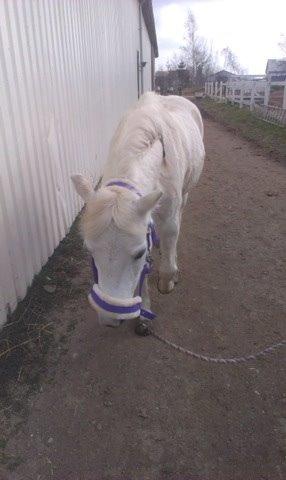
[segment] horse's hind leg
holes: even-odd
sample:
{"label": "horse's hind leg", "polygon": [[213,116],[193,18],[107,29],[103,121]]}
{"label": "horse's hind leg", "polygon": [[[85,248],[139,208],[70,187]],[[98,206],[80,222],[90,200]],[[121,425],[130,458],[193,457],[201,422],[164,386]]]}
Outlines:
{"label": "horse's hind leg", "polygon": [[161,258],[160,256],[159,279],[158,288],[161,293],[168,293],[172,291],[178,280],[177,253],[177,243],[180,229],[181,217],[181,210],[182,204],[176,199],[167,198],[162,203],[162,207],[157,216],[157,220],[160,236],[160,250]]}

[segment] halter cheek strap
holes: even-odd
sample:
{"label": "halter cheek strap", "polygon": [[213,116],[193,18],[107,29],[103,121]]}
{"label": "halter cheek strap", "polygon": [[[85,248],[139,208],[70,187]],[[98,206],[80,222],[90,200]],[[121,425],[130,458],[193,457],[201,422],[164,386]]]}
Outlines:
{"label": "halter cheek strap", "polygon": [[[107,312],[111,318],[118,318],[118,314],[123,319],[135,318],[139,316],[151,320],[152,320],[157,316],[150,310],[142,308],[142,294],[145,277],[152,272],[151,252],[153,245],[157,247],[159,246],[159,240],[155,230],[154,223],[150,221],[146,235],[147,245],[147,253],[144,265],[140,275],[138,287],[138,296],[128,299],[121,300],[110,296],[101,291],[98,285],[99,276],[97,267],[92,257],[92,268],[94,280],[94,284],[88,296],[89,301],[92,307],[97,311]],[[132,185],[120,180],[115,180],[108,183],[106,186],[118,186],[135,192],[139,197],[143,196]]]}

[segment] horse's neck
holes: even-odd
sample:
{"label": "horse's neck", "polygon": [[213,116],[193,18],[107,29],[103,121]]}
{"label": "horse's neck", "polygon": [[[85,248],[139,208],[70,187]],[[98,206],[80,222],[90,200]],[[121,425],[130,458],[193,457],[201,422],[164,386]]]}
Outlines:
{"label": "horse's neck", "polygon": [[148,155],[144,157],[138,161],[134,163],[129,172],[130,180],[135,183],[139,190],[144,194],[146,194],[154,190],[158,186],[160,174],[160,168],[162,159]]}
{"label": "horse's neck", "polygon": [[146,194],[157,188],[160,181],[160,177],[162,165],[163,150],[161,142],[158,140],[150,147],[145,155],[138,156],[138,158],[125,158],[120,162],[113,161],[106,173],[104,180],[109,180],[111,177],[128,181],[134,185],[138,190],[144,194]]}

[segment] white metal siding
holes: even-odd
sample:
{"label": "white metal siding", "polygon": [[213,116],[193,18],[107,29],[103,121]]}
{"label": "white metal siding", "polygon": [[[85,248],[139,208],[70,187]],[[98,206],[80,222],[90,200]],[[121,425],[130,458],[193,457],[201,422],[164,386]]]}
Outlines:
{"label": "white metal siding", "polygon": [[[14,309],[18,300],[23,298],[34,276],[41,268],[70,227],[81,206],[80,200],[73,191],[70,179],[71,172],[86,171],[93,175],[99,175],[106,157],[109,141],[120,116],[137,97],[137,66],[136,55],[139,48],[138,0],[0,0],[0,187],[0,326],[5,322],[7,309]],[[145,25],[143,25],[143,41],[144,55],[147,65],[144,72],[145,90],[151,89],[151,48]]]}

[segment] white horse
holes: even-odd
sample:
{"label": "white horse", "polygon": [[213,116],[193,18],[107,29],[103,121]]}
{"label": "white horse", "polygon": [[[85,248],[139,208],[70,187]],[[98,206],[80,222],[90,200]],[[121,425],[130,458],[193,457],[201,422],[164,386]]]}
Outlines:
{"label": "white horse", "polygon": [[92,255],[96,271],[97,281],[89,298],[90,302],[97,312],[101,325],[118,326],[122,320],[140,316],[141,311],[138,305],[143,306],[142,311],[150,308],[150,301],[146,281],[142,290],[142,298],[134,295],[148,254],[150,239],[146,234],[153,218],[160,236],[160,260],[158,289],[163,293],[170,293],[178,279],[177,252],[177,244],[180,228],[182,211],[186,203],[189,189],[196,184],[202,171],[205,153],[203,141],[203,123],[198,109],[193,103],[181,97],[173,96],[163,97],[150,92],[143,95],[133,108],[128,111],[121,121],[111,142],[109,154],[103,173],[102,186],[95,192],[90,180],[81,175],[73,175],[72,180],[78,193],[87,205],[82,220],[82,232],[86,246]]}

